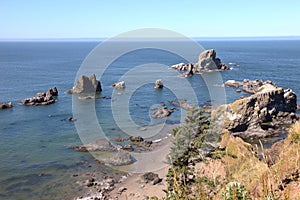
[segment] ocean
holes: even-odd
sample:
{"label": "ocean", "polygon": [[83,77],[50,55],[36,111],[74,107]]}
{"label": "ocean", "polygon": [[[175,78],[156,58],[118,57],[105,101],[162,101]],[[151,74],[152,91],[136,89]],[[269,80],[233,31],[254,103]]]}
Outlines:
{"label": "ocean", "polygon": [[[88,153],[75,151],[69,147],[82,144],[82,139],[78,133],[74,122],[70,122],[64,119],[73,116],[74,100],[71,95],[64,92],[73,87],[81,65],[89,54],[100,42],[90,42],[66,42],[42,41],[36,42],[18,42],[0,42],[0,102],[13,102],[13,109],[0,110],[0,199],[70,199],[83,195],[87,191],[77,183],[94,173],[105,176],[121,176],[123,173],[95,161],[94,157]],[[219,58],[225,63],[232,67],[232,70],[219,72],[223,82],[228,80],[259,79],[269,80],[284,88],[290,88],[299,95],[300,91],[300,40],[226,40],[222,41],[197,41],[206,49],[215,49]],[[101,127],[109,139],[122,136],[122,131],[114,120],[115,115],[111,109],[113,102],[126,93],[126,89],[115,94],[111,84],[121,80],[125,74],[140,65],[152,63],[159,63],[165,66],[164,71],[168,66],[187,61],[181,57],[165,51],[146,48],[123,55],[112,63],[100,79],[103,90],[102,95],[110,98],[97,98],[91,101],[95,103],[95,112]],[[174,85],[159,91],[154,90],[154,82],[142,84],[143,76],[139,77],[131,76],[131,80],[139,84],[128,100],[128,113],[134,122],[141,127],[146,127],[150,124],[161,124],[162,120],[152,120],[149,114],[153,105],[157,105],[163,102],[167,104],[168,100],[177,101],[178,96],[171,88],[176,88],[183,93],[186,89],[179,81]],[[57,103],[46,106],[24,106],[19,103],[22,99],[34,96],[38,92],[45,91],[54,86],[58,88],[59,94]],[[210,99],[209,90],[201,75],[195,75],[189,78],[175,78],[187,80],[196,95],[196,100],[189,102],[189,96],[185,96],[188,102],[202,106],[209,100],[217,101],[217,99]],[[166,120],[166,124],[179,124],[184,113],[178,109]],[[226,102],[231,102],[245,93],[237,94],[233,88],[225,88],[226,94]],[[196,62],[200,52],[187,52]],[[97,133],[91,133],[89,140],[96,139]],[[157,79],[165,74],[155,73],[153,79]],[[84,105],[90,104],[90,100],[80,102]],[[97,131],[87,128],[89,132]],[[229,65],[229,63],[235,63],[238,65]],[[117,116],[122,119],[122,113]],[[212,87],[221,87],[219,84]],[[78,117],[78,123],[82,120]]]}

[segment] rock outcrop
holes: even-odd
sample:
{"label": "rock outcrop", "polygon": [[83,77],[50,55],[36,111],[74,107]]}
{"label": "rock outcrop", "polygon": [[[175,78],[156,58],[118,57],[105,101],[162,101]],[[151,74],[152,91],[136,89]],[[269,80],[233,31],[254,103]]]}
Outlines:
{"label": "rock outcrop", "polygon": [[131,154],[123,150],[119,150],[112,158],[108,159],[105,160],[105,163],[115,166],[119,166],[132,164],[135,160],[134,159],[131,155]]}
{"label": "rock outcrop", "polygon": [[56,87],[54,87],[45,92],[41,92],[37,93],[34,97],[21,100],[21,103],[24,105],[28,105],[32,106],[33,105],[37,106],[42,105],[47,105],[55,103],[56,100],[58,95],[58,91]]}
{"label": "rock outcrop", "polygon": [[140,179],[141,177],[141,182],[146,183],[146,184],[148,183],[152,183],[150,184],[155,185],[161,182],[162,180],[163,179],[159,178],[159,175],[155,173],[151,172],[146,172],[148,173],[143,173],[145,174],[141,175]]}
{"label": "rock outcrop", "polygon": [[125,81],[123,81],[116,83],[112,84],[112,88],[113,87],[117,89],[124,89],[125,87]]}
{"label": "rock outcrop", "polygon": [[263,85],[270,84],[276,87],[276,85],[269,80],[265,81],[261,80],[250,80],[246,79],[242,81],[229,80],[224,83],[224,84],[226,87],[230,87],[237,88],[242,87],[242,89],[243,91],[251,94],[255,94],[255,93],[259,92],[259,91]]}
{"label": "rock outcrop", "polygon": [[206,50],[202,52],[199,56],[198,63],[198,67],[197,65],[196,71],[209,70],[227,70],[229,69],[226,64],[222,63],[220,58],[217,58],[216,55],[216,51],[213,49],[209,50]]}
{"label": "rock outcrop", "polygon": [[67,91],[67,93],[72,94],[76,94],[93,93],[99,93],[103,90],[102,89],[100,81],[97,80],[95,74],[91,74],[90,77],[84,76],[86,75],[81,75],[78,80],[75,86],[73,86],[73,88]]}
{"label": "rock outcrop", "polygon": [[3,109],[12,108],[12,102],[2,103],[0,101],[0,110]]}
{"label": "rock outcrop", "polygon": [[253,87],[250,91],[258,91],[249,97],[237,100],[231,104],[221,106],[213,112],[216,117],[217,112],[224,112],[224,128],[230,131],[234,135],[244,138],[257,138],[278,135],[283,133],[281,132],[287,132],[284,125],[291,124],[295,122],[299,117],[296,113],[297,103],[297,98],[295,93],[290,89],[285,90],[270,83],[264,82],[262,86]]}
{"label": "rock outcrop", "polygon": [[181,71],[186,71],[182,76],[188,77],[186,76],[191,76],[195,73],[206,72],[204,71],[221,70],[229,70],[230,68],[225,64],[221,62],[221,59],[216,57],[216,51],[213,49],[209,50],[206,50],[202,52],[199,56],[198,61],[197,63],[187,63],[189,64],[182,63],[176,64],[170,67],[173,69]]}

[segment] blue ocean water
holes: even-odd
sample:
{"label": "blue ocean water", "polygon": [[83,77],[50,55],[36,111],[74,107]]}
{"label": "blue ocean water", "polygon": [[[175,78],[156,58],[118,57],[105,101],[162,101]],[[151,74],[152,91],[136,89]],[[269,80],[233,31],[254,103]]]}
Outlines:
{"label": "blue ocean water", "polygon": [[[98,164],[90,154],[75,151],[69,147],[75,145],[80,145],[81,141],[77,133],[74,123],[62,120],[72,116],[72,96],[63,92],[73,87],[77,71],[85,58],[93,48],[97,46],[99,42],[0,42],[0,102],[12,101],[14,108],[0,111],[0,199],[71,199],[81,193],[73,174],[81,174],[96,171],[104,175],[113,173],[109,167]],[[299,96],[300,92],[300,41],[276,40],[272,41],[206,41],[198,42],[206,49],[216,48],[217,55],[225,63],[238,63],[232,70],[220,72],[224,81],[231,79],[239,80],[248,79],[269,79],[284,88],[292,88]],[[113,91],[111,84],[118,81],[122,75],[137,65],[152,62],[161,63],[167,66],[186,61],[171,53],[150,49],[146,49],[125,55],[114,62],[101,79],[103,91],[100,95],[111,97]],[[170,89],[164,88],[161,92],[153,89],[154,84],[146,84],[139,87],[131,97],[129,103],[130,114],[135,122],[141,126],[146,126],[151,120],[149,116],[149,109],[152,105],[177,99]],[[96,112],[102,127],[112,138],[123,134],[114,122],[110,108],[111,104],[111,99],[95,98],[95,104]],[[55,104],[44,106],[34,107],[20,105],[19,101],[24,98],[31,97],[36,93],[47,90],[55,85],[59,91],[59,97]],[[207,87],[200,75],[187,78],[197,95],[197,104],[202,105],[205,101],[210,100]],[[231,102],[243,94],[237,94],[234,89],[226,88],[227,101]],[[179,123],[181,114],[177,109],[166,122],[169,123]],[[196,60],[199,52],[189,52]]]}

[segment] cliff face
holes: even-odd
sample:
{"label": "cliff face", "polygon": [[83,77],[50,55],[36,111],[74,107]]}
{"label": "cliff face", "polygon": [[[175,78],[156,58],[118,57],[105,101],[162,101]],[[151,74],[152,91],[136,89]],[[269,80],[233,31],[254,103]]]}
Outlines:
{"label": "cliff face", "polygon": [[[243,138],[260,137],[264,137],[278,134],[277,129],[279,125],[290,124],[294,123],[298,117],[295,113],[297,108],[297,98],[295,93],[290,89],[285,90],[272,84],[265,84],[258,89],[258,92],[246,98],[240,99],[228,105],[225,105],[225,111],[223,116],[224,122],[224,128],[228,130],[234,134],[232,135],[237,135]],[[220,112],[220,109],[216,110]]]}

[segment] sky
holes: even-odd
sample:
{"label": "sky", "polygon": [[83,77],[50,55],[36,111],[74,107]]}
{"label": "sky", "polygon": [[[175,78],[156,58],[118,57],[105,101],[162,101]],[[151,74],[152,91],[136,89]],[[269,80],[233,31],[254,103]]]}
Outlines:
{"label": "sky", "polygon": [[300,0],[212,0],[186,0],[188,1],[171,0],[85,0],[0,0],[0,39],[24,39],[57,38],[95,38],[112,37],[124,32],[144,28],[158,28],[171,30],[182,34],[189,37],[245,37],[268,36],[300,36]]}

